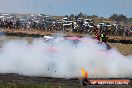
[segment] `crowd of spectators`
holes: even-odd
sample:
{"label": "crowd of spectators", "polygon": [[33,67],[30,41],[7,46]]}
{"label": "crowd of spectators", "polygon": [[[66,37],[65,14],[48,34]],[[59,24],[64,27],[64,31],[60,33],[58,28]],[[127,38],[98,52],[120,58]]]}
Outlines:
{"label": "crowd of spectators", "polygon": [[8,18],[3,16],[2,18],[0,15],[0,28],[9,29],[16,29],[33,30],[41,30],[45,31],[58,32],[58,31],[63,32],[68,32],[79,33],[90,34],[94,34],[97,30],[99,34],[104,33],[108,35],[115,35],[128,36],[132,36],[132,26],[130,27],[126,26],[122,26],[118,24],[120,23],[114,22],[114,24],[111,24],[111,25],[105,22],[102,22],[102,25],[101,23],[97,25],[95,25],[94,20],[90,19],[77,18],[77,19],[65,17],[65,19],[54,19],[49,16],[41,15],[35,15],[25,18],[18,18],[12,17]]}

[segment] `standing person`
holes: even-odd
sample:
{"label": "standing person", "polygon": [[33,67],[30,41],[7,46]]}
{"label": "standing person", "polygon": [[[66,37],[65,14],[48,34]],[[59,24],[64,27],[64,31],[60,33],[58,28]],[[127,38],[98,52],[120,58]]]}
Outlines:
{"label": "standing person", "polygon": [[128,36],[128,26],[125,26],[123,36]]}
{"label": "standing person", "polygon": [[102,32],[100,35],[100,42],[103,42],[103,37],[104,37]]}
{"label": "standing person", "polygon": [[108,38],[106,34],[107,33],[101,33],[100,37],[100,41],[106,43]]}
{"label": "standing person", "polygon": [[74,29],[74,23],[72,21],[72,32],[74,33],[75,32]]}
{"label": "standing person", "polygon": [[94,38],[98,40],[99,41],[100,41],[100,37],[98,33],[98,30],[96,30],[94,34]]}

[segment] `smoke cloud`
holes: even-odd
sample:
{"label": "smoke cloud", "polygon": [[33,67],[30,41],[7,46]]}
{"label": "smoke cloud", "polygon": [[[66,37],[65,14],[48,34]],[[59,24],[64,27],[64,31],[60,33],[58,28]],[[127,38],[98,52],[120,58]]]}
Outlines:
{"label": "smoke cloud", "polygon": [[46,42],[42,39],[34,39],[32,43],[29,43],[25,40],[14,40],[8,41],[3,43],[2,48],[0,48],[0,73],[15,73],[28,76],[35,76],[52,77],[69,78],[80,77],[81,75],[81,69],[83,66],[87,72],[88,70],[89,77],[92,78],[117,78],[128,77],[132,77],[132,68],[131,70],[132,64],[132,56],[124,56],[119,53],[115,48],[110,49],[112,50],[107,50],[105,44],[98,44],[97,41],[90,38],[84,38],[82,42],[80,42],[76,45],[73,44],[73,42],[64,40],[56,39],[54,41]]}

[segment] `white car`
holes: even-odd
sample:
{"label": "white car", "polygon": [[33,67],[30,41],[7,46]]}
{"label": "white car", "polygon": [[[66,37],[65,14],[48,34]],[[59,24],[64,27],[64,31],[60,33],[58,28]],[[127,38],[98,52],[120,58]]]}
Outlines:
{"label": "white car", "polygon": [[93,23],[93,20],[91,19],[85,19],[84,21],[84,25],[85,24]]}
{"label": "white car", "polygon": [[68,17],[65,17],[61,20],[64,22],[68,22],[69,21]]}
{"label": "white car", "polygon": [[63,26],[70,26],[73,25],[69,22],[65,22],[64,21]]}
{"label": "white car", "polygon": [[83,20],[83,18],[79,18],[78,17],[77,22],[82,22]]}
{"label": "white car", "polygon": [[99,29],[101,26],[105,27],[103,26],[111,27],[111,25],[110,24],[106,22],[101,22],[103,23],[99,23],[97,26]]}
{"label": "white car", "polygon": [[94,28],[94,23],[90,22],[92,23],[90,23],[84,24],[86,23],[83,24],[85,27]]}

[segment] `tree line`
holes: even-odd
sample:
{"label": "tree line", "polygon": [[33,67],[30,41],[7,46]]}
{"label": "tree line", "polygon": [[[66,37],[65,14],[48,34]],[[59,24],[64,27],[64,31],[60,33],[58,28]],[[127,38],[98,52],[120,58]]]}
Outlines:
{"label": "tree line", "polygon": [[[122,22],[126,23],[130,23],[131,22],[132,24],[132,17],[130,18],[129,18],[123,14],[113,14],[109,17],[107,17],[113,21]],[[100,17],[96,15],[94,15],[94,14],[90,16],[81,12],[75,15],[74,14],[66,15],[64,16],[66,17],[75,18],[73,19],[82,18],[102,18],[104,17]]]}

